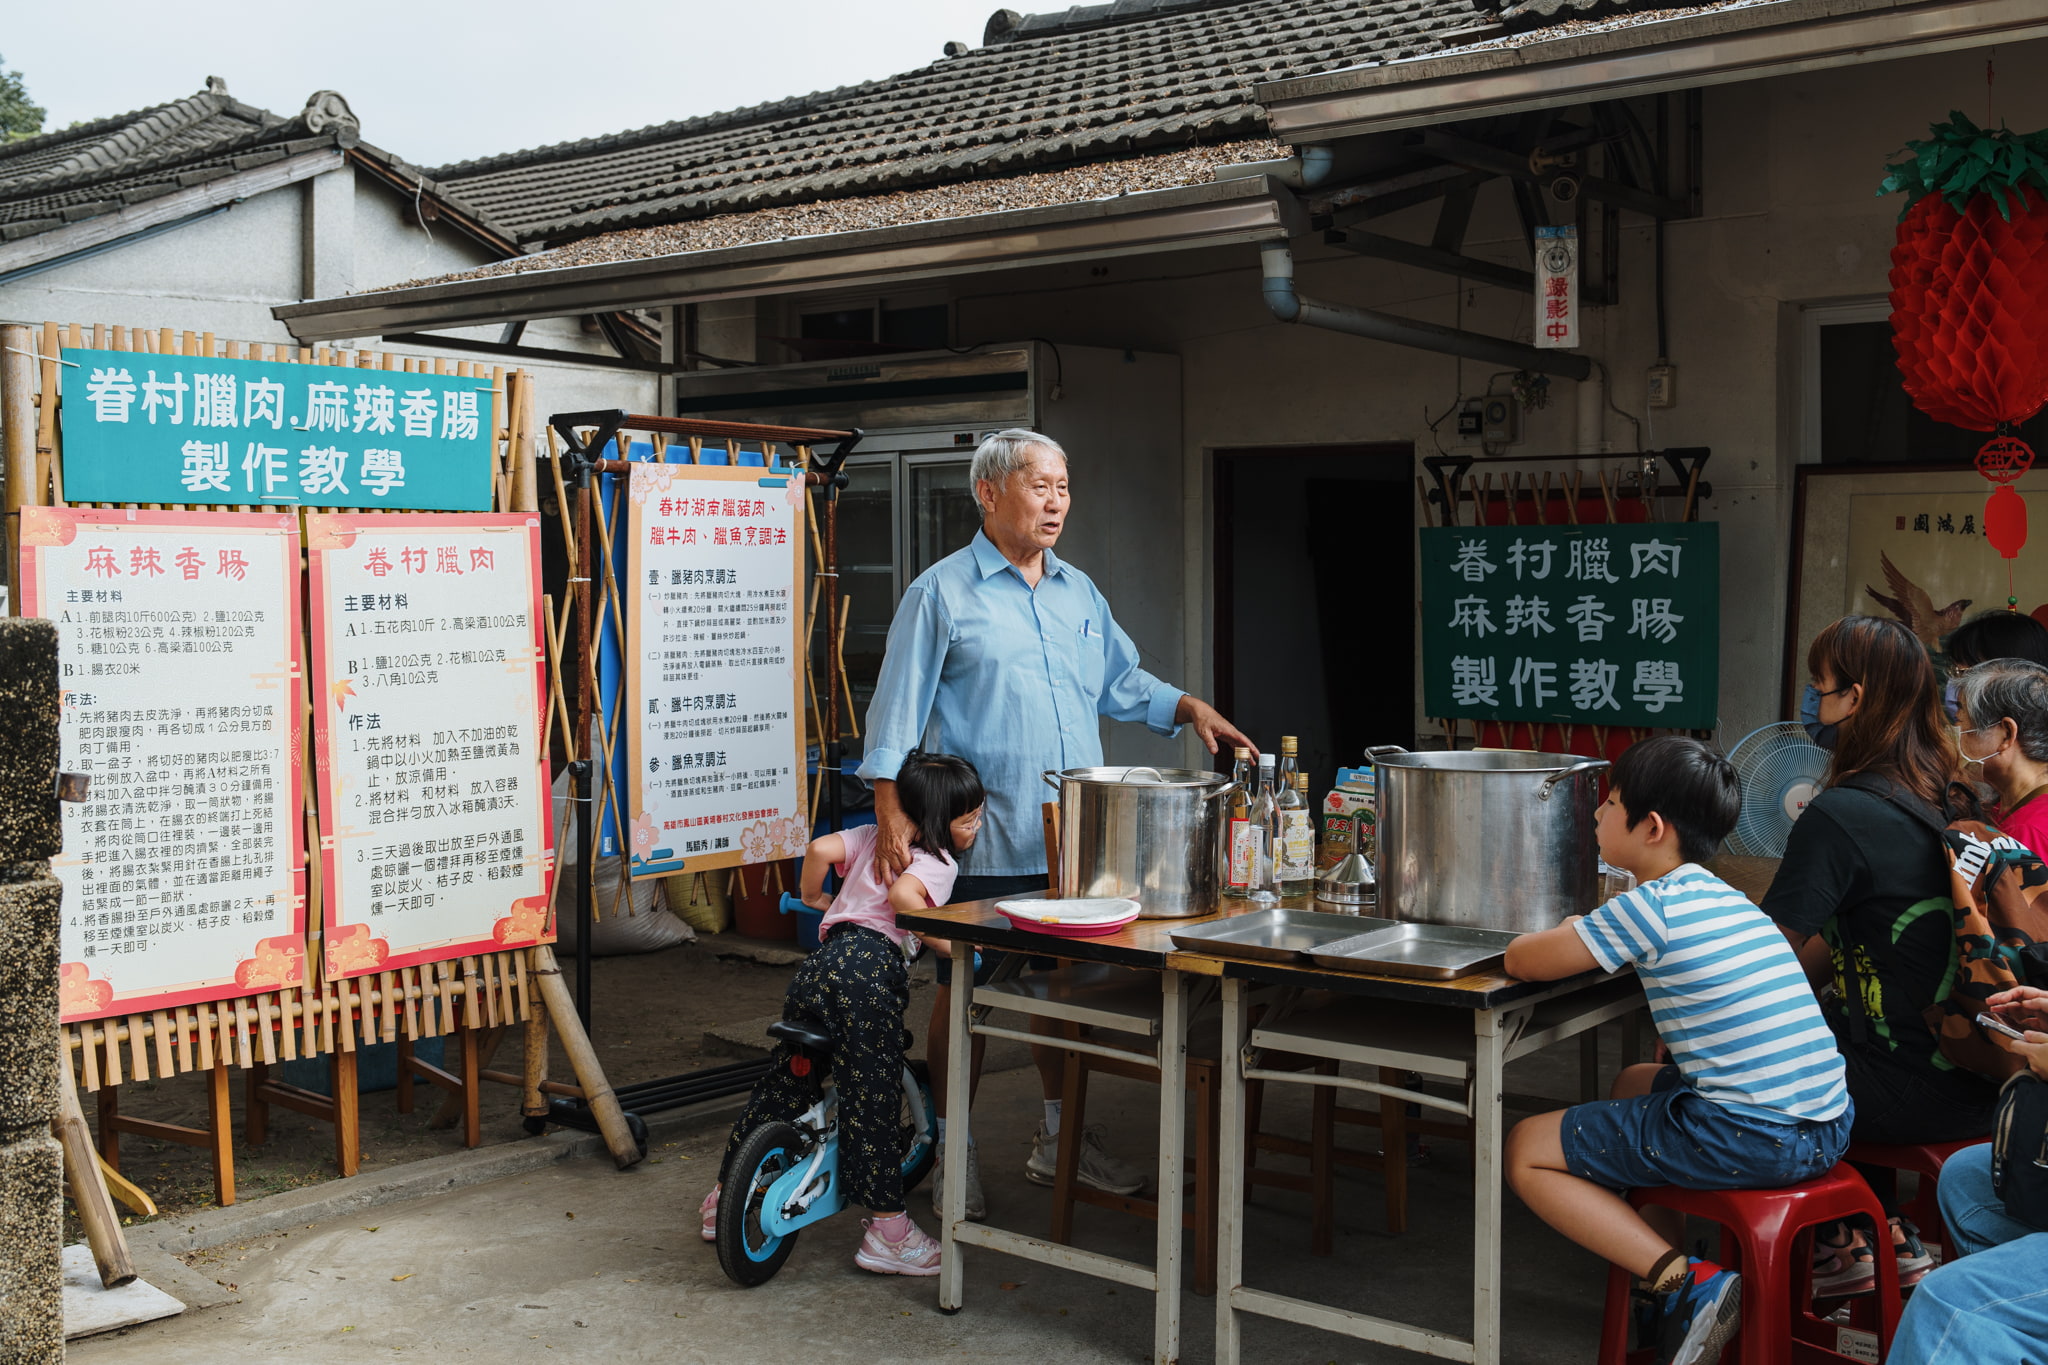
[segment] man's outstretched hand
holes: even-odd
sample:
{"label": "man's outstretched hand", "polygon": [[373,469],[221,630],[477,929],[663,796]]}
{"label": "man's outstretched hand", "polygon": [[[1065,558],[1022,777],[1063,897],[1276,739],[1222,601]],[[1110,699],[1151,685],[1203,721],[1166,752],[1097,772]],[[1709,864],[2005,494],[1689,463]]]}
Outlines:
{"label": "man's outstretched hand", "polygon": [[1223,743],[1249,748],[1255,758],[1259,752],[1256,745],[1209,704],[1188,694],[1183,694],[1175,713],[1175,723],[1192,725],[1212,755],[1217,753]]}

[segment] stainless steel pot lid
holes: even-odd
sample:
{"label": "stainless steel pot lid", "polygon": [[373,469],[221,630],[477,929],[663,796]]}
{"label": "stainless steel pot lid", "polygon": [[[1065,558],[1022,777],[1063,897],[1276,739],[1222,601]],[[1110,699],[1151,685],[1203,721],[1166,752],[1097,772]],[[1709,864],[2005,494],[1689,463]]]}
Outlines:
{"label": "stainless steel pot lid", "polygon": [[1210,788],[1229,785],[1231,779],[1228,775],[1209,771],[1143,766],[1098,766],[1065,769],[1048,773],[1045,779],[1118,786],[1152,786],[1186,788]]}

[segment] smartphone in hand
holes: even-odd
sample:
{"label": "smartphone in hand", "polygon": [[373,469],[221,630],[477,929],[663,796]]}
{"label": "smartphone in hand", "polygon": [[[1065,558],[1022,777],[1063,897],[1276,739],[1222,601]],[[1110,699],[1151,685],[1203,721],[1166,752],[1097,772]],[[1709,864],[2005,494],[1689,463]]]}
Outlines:
{"label": "smartphone in hand", "polygon": [[1993,1032],[2016,1040],[2025,1041],[2025,1033],[2014,1028],[2006,1022],[1987,1012],[1980,1012],[1976,1017],[1976,1023]]}

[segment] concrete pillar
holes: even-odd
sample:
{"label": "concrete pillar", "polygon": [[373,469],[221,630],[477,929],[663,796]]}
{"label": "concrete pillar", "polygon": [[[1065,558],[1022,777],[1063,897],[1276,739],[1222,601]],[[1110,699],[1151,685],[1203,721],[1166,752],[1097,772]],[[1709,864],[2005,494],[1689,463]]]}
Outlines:
{"label": "concrete pillar", "polygon": [[355,172],[346,164],[341,169],[314,176],[303,184],[302,245],[302,296],[307,299],[332,297],[348,293],[355,287]]}
{"label": "concrete pillar", "polygon": [[0,1360],[19,1362],[61,1361],[64,1353],[61,1287],[62,1156],[49,1128],[59,1105],[58,965],[61,892],[47,861],[61,849],[62,835],[55,790],[58,755],[57,635],[54,625],[44,620],[0,619],[0,1229]]}
{"label": "concrete pillar", "polygon": [[723,359],[752,362],[757,358],[756,300],[749,298],[706,301],[698,305],[698,346],[705,354]]}

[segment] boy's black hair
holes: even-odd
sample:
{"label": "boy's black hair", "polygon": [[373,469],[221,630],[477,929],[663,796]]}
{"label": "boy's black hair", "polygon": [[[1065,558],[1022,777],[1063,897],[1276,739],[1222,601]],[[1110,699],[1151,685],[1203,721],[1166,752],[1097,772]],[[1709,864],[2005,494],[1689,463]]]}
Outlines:
{"label": "boy's black hair", "polygon": [[1738,821],[1741,805],[1740,785],[1732,766],[1715,748],[1701,741],[1677,734],[1646,739],[1628,748],[1613,765],[1610,779],[1628,818],[1630,830],[1654,811],[1677,832],[1681,856],[1694,863],[1712,856]]}
{"label": "boy's black hair", "polygon": [[956,854],[950,827],[953,821],[985,804],[985,792],[977,771],[971,763],[959,756],[914,750],[906,756],[896,778],[898,800],[903,811],[916,827],[912,845],[936,856],[951,857]]}
{"label": "boy's black hair", "polygon": [[1956,629],[1945,641],[1945,651],[1954,664],[1969,666],[2000,658],[2019,658],[2048,666],[2048,629],[2033,617],[2002,609],[1993,609],[1983,613]]}

